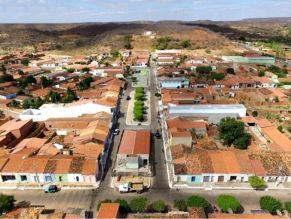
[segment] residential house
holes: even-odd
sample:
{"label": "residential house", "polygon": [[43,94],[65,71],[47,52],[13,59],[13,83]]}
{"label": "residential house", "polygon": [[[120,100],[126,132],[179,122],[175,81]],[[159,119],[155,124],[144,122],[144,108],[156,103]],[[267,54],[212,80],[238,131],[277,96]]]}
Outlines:
{"label": "residential house", "polygon": [[180,117],[176,117],[176,118],[169,119],[166,121],[168,132],[168,145],[177,145],[181,144],[187,146],[185,147],[191,148],[193,144],[193,138],[199,136],[203,136],[206,134],[207,130],[207,123],[203,121],[193,121],[193,120]]}
{"label": "residential house", "polygon": [[188,79],[183,77],[171,78],[166,78],[165,77],[157,79],[159,80],[159,87],[164,88],[188,88],[189,86],[189,81]]}
{"label": "residential house", "polygon": [[123,133],[119,148],[117,155],[116,164],[114,171],[115,175],[119,175],[140,176],[140,175],[145,176],[151,176],[150,157],[150,130],[130,130],[126,129]]}
{"label": "residential house", "polygon": [[120,216],[119,210],[120,204],[118,203],[102,203],[98,211],[97,219],[116,219],[120,218],[121,214]]}

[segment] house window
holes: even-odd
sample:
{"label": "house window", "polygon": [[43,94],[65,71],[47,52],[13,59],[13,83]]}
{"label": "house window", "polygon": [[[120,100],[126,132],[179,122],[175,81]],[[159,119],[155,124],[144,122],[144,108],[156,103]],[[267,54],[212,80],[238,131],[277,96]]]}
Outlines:
{"label": "house window", "polygon": [[210,176],[204,176],[203,178],[203,182],[209,182],[210,178]]}
{"label": "house window", "polygon": [[195,182],[196,181],[196,177],[194,176],[191,177],[191,182]]}
{"label": "house window", "polygon": [[51,182],[52,181],[52,177],[50,176],[45,176],[45,181],[47,182]]}
{"label": "house window", "polygon": [[25,175],[21,175],[20,177],[21,181],[27,181],[27,176]]}
{"label": "house window", "polygon": [[2,175],[2,178],[3,182],[7,181],[11,181],[16,179],[14,175]]}
{"label": "house window", "polygon": [[62,176],[59,176],[59,181],[62,182]]}
{"label": "house window", "polygon": [[79,176],[77,176],[76,179],[77,182],[79,182]]}
{"label": "house window", "polygon": [[230,181],[234,181],[238,178],[235,176],[231,176],[230,179]]}
{"label": "house window", "polygon": [[143,161],[145,167],[148,163],[147,159],[144,159]]}

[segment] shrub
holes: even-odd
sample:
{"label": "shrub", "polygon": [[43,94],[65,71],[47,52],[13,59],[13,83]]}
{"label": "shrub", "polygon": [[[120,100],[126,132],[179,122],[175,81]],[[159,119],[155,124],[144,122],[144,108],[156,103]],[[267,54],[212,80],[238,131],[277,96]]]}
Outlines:
{"label": "shrub", "polygon": [[265,72],[261,71],[259,71],[258,76],[261,77],[265,76]]}
{"label": "shrub", "polygon": [[285,132],[283,130],[283,126],[281,125],[280,124],[277,128],[281,133]]}
{"label": "shrub", "polygon": [[165,201],[159,200],[154,202],[153,202],[150,207],[151,207],[151,209],[155,212],[156,212],[160,213],[165,212],[166,208],[166,206],[164,202]]}
{"label": "shrub", "polygon": [[219,195],[217,199],[217,205],[221,208],[223,212],[229,212],[229,209],[231,209],[233,213],[237,213],[239,210],[241,206],[239,202],[235,197],[228,195]]}
{"label": "shrub", "polygon": [[138,198],[132,199],[129,204],[129,206],[132,212],[136,213],[139,212],[144,212],[146,209],[147,199],[144,197],[140,197]]}
{"label": "shrub", "polygon": [[130,212],[130,209],[127,201],[123,199],[116,199],[115,202],[118,203],[119,203],[120,207],[119,206],[120,213],[125,214]]}
{"label": "shrub", "polygon": [[13,196],[7,195],[0,195],[0,214],[2,214],[11,210],[14,206],[15,200]]}
{"label": "shrub", "polygon": [[104,199],[106,200],[103,200],[99,202],[98,202],[97,206],[97,210],[99,210],[102,203],[112,203],[112,200],[108,199]]}
{"label": "shrub", "polygon": [[187,201],[187,206],[190,207],[196,207],[206,209],[209,205],[208,201],[202,197],[200,196],[192,196],[188,198]]}
{"label": "shrub", "polygon": [[235,74],[235,72],[233,68],[227,68],[226,71],[226,73],[231,74]]}
{"label": "shrub", "polygon": [[142,101],[135,101],[134,104],[134,106],[144,106],[144,102]]}
{"label": "shrub", "polygon": [[256,189],[260,189],[265,187],[266,185],[265,181],[259,177],[257,176],[250,176],[249,178],[249,182],[252,187]]}
{"label": "shrub", "polygon": [[174,203],[174,207],[180,211],[187,211],[187,205],[186,201],[182,200],[175,200]]}
{"label": "shrub", "polygon": [[257,117],[258,116],[258,112],[257,111],[253,111],[252,114],[253,117]]}
{"label": "shrub", "polygon": [[246,149],[247,147],[250,143],[251,136],[244,130],[244,126],[243,122],[239,121],[235,120],[237,119],[226,117],[228,118],[223,118],[218,125],[219,137],[223,142],[226,146],[231,146],[233,143],[236,148],[241,149]]}
{"label": "shrub", "polygon": [[260,198],[260,207],[265,210],[269,211],[269,213],[274,214],[276,214],[277,210],[281,211],[282,209],[282,203],[278,200],[270,196],[264,196]]}
{"label": "shrub", "polygon": [[290,214],[291,212],[291,202],[286,202],[285,204],[285,208]]}

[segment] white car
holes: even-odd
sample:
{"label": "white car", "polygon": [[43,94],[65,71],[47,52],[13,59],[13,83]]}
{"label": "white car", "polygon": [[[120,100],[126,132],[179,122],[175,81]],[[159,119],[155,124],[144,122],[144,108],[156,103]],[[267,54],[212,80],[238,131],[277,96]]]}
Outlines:
{"label": "white car", "polygon": [[119,129],[115,129],[113,133],[113,135],[117,135],[121,132],[120,131]]}

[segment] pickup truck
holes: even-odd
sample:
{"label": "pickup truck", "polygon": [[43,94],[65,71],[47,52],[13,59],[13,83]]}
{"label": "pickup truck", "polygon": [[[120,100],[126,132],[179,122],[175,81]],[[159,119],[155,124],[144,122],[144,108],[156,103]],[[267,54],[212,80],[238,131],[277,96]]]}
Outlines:
{"label": "pickup truck", "polygon": [[143,184],[144,183],[134,183],[128,182],[130,183],[124,183],[126,184],[119,185],[118,189],[120,193],[124,193],[133,192],[142,193],[144,189]]}

